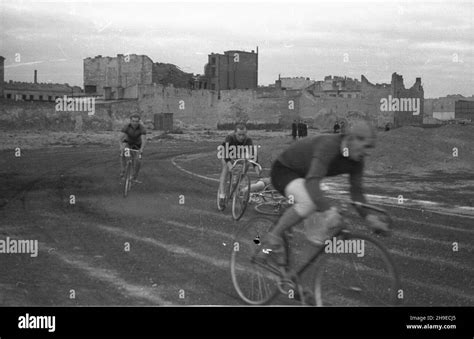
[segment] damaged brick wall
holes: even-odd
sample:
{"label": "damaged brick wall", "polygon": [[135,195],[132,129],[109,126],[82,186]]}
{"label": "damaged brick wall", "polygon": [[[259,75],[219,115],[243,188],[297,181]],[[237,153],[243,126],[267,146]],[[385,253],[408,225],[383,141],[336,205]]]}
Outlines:
{"label": "damaged brick wall", "polygon": [[162,63],[153,63],[153,72],[152,77],[153,83],[160,84],[166,86],[172,85],[176,88],[192,88],[194,83],[194,78],[192,73],[188,73],[184,72],[176,66],[172,64]]}
{"label": "damaged brick wall", "polygon": [[88,58],[84,59],[84,86],[86,93],[91,93],[91,88],[95,88],[95,92],[99,95],[104,95],[104,87],[108,87],[115,88],[120,87],[124,88],[139,84],[152,84],[152,72],[153,62],[149,57],[142,55],[126,55],[118,54],[117,57],[107,57],[97,56],[93,58]]}
{"label": "damaged brick wall", "polygon": [[57,131],[74,131],[79,132],[89,130],[110,130],[114,127],[109,112],[106,106],[96,105],[95,110],[95,115],[89,116],[87,111],[56,111],[56,104],[53,102],[45,102],[15,101],[7,99],[0,99],[0,104],[3,108],[0,117],[0,129],[4,130],[8,129],[13,130],[34,130]]}

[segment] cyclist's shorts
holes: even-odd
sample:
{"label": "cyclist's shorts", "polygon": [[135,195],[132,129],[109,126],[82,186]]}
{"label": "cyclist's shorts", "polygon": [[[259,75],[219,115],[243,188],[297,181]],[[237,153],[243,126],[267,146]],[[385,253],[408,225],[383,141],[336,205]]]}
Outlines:
{"label": "cyclist's shorts", "polygon": [[289,168],[283,165],[280,161],[276,160],[272,165],[271,174],[271,180],[272,184],[277,191],[285,197],[285,189],[289,183],[296,179],[302,178],[301,176]]}
{"label": "cyclist's shorts", "polygon": [[132,144],[128,143],[126,140],[122,142],[125,146],[127,148],[129,148],[135,150],[139,150],[141,146],[141,143],[140,145]]}

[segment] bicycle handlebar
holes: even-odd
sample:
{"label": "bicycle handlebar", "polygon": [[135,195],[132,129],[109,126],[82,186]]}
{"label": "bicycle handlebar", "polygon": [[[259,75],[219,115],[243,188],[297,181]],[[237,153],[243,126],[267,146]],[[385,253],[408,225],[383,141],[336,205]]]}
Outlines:
{"label": "bicycle handlebar", "polygon": [[[136,150],[129,148],[124,148],[124,156],[126,157],[128,157],[132,154],[130,154],[127,156],[126,154],[127,150],[129,153],[130,151],[133,152],[140,153],[140,150]],[[137,155],[140,157],[138,158],[141,158],[141,154]]]}
{"label": "bicycle handlebar", "polygon": [[129,150],[128,151],[136,152],[140,152],[140,150],[137,150],[129,148],[124,148],[125,151]]}
{"label": "bicycle handlebar", "polygon": [[386,210],[383,209],[369,204],[356,201],[350,201],[350,204],[354,207],[364,208],[370,210],[372,210],[381,214],[385,216],[386,217],[389,224],[390,225],[394,224],[392,219]]}
{"label": "bicycle handlebar", "polygon": [[235,168],[239,163],[240,162],[248,162],[255,166],[259,167],[260,171],[262,171],[263,170],[261,166],[261,165],[254,161],[249,159],[237,159],[233,161],[232,165],[231,170]]}

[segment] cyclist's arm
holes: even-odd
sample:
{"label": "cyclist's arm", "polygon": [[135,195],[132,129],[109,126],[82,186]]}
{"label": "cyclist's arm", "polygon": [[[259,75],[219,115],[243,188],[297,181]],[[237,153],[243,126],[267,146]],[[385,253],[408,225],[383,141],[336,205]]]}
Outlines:
{"label": "cyclist's arm", "polygon": [[317,207],[318,211],[322,212],[330,209],[331,206],[328,200],[324,195],[320,187],[321,180],[326,176],[328,166],[321,159],[317,158],[313,158],[311,164],[310,169],[306,177],[305,184],[310,196],[314,203]]}
{"label": "cyclist's arm", "polygon": [[127,140],[127,134],[123,132],[121,132],[119,142],[120,147],[122,148],[124,146],[122,146],[125,140]]}
{"label": "cyclist's arm", "polygon": [[[229,147],[230,145],[231,147],[232,136],[230,135],[228,135],[223,143],[221,144],[224,148],[225,151],[226,145],[227,143]],[[232,158],[224,158],[224,160],[227,166],[229,166],[229,163],[231,163]]]}
{"label": "cyclist's arm", "polygon": [[[363,193],[362,185],[363,169],[363,162],[360,162],[357,166],[355,170],[351,173],[349,178],[350,186],[350,192],[352,200],[357,202],[366,203],[365,197]],[[365,218],[368,214],[366,210],[362,207],[356,206],[356,210],[357,210],[360,216]]]}
{"label": "cyclist's arm", "polygon": [[147,142],[147,139],[145,134],[142,134],[141,137],[141,143],[140,152],[143,152],[143,150]]}
{"label": "cyclist's arm", "polygon": [[141,140],[141,143],[140,152],[143,152],[143,150],[147,142],[146,137],[147,132],[145,126],[141,124],[139,126],[141,134],[140,136]]}
{"label": "cyclist's arm", "polygon": [[[250,147],[252,147],[253,154],[255,157],[256,158],[251,159],[257,163],[259,163],[258,154],[257,148],[254,149],[253,140],[250,138],[248,138],[246,142],[246,145]],[[260,176],[261,172],[260,171],[260,167],[254,164],[252,164],[254,171],[255,169],[256,174]]]}

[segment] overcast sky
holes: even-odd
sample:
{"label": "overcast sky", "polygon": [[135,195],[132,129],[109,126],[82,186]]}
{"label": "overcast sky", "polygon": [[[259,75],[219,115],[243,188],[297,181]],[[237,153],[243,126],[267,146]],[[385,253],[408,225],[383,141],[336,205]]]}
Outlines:
{"label": "overcast sky", "polygon": [[318,81],[327,75],[344,75],[359,79],[362,73],[373,83],[390,82],[393,71],[403,75],[406,87],[412,86],[416,78],[421,76],[426,98],[454,94],[473,95],[474,91],[474,40],[473,25],[474,1],[360,1],[268,1],[257,3],[250,1],[227,2],[219,1],[156,2],[114,1],[20,1],[0,0],[0,55],[5,57],[5,80],[33,81],[33,70],[38,69],[38,81],[66,83],[83,86],[83,59],[97,55],[112,56],[119,54],[146,54],[155,62],[173,63],[185,71],[202,74],[208,54],[233,49],[252,50],[259,46],[259,85],[273,84],[279,73],[283,77],[304,76]]}

